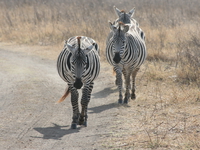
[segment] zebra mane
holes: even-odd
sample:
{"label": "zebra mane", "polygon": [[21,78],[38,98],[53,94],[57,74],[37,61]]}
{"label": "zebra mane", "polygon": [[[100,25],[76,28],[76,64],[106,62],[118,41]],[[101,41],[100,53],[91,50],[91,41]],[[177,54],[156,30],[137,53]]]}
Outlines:
{"label": "zebra mane", "polygon": [[81,48],[80,50],[80,41],[81,37],[77,37],[78,43],[78,50],[80,53]]}
{"label": "zebra mane", "polygon": [[118,28],[119,34],[120,35],[121,26],[119,24],[119,30]]}
{"label": "zebra mane", "polygon": [[119,25],[126,25],[121,21],[120,20]]}
{"label": "zebra mane", "polygon": [[121,21],[119,23],[119,33],[120,35],[121,26],[122,26],[126,25]]}

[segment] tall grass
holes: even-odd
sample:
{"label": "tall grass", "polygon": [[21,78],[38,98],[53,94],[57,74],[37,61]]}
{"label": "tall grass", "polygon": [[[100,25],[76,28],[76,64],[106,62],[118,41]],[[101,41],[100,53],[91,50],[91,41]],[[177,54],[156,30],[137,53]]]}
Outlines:
{"label": "tall grass", "polygon": [[32,1],[24,0],[12,0],[6,1],[6,0],[1,3],[1,14],[0,18],[1,20],[0,24],[1,32],[1,41],[14,41],[20,43],[32,44],[49,45],[54,45],[59,43],[67,39],[72,36],[78,35],[82,35],[89,36],[93,38],[103,42],[105,41],[104,36],[108,32],[108,28],[106,31],[107,23],[107,14],[110,14],[108,7],[104,12],[104,9],[99,9],[104,5],[103,2],[96,0],[87,2],[81,1],[60,0],[56,1],[52,0],[47,1],[45,0],[36,0]]}
{"label": "tall grass", "polygon": [[200,36],[199,31],[196,31],[200,25],[200,13],[199,8],[200,4],[200,0],[150,0],[86,0],[35,0],[0,0],[0,41],[5,42],[13,42],[23,44],[50,45],[60,45],[65,40],[72,36],[79,35],[83,35],[88,36],[94,39],[99,43],[101,50],[101,57],[104,58],[105,44],[106,38],[109,31],[108,20],[112,21],[117,18],[113,10],[113,4],[119,8],[128,11],[134,7],[135,7],[136,11],[134,15],[135,19],[140,23],[140,26],[146,34],[146,39],[148,54],[147,61],[156,61],[173,62],[178,65],[177,76],[182,83],[188,83],[195,82],[200,86],[199,75],[199,44]]}
{"label": "tall grass", "polygon": [[178,78],[179,76],[179,81],[189,84],[192,82],[196,83],[199,88],[200,86],[200,35],[200,31],[197,27],[197,30],[193,33],[188,33],[188,35],[187,39],[185,38],[181,38],[179,43],[178,48],[179,49],[178,54],[179,69],[177,72]]}

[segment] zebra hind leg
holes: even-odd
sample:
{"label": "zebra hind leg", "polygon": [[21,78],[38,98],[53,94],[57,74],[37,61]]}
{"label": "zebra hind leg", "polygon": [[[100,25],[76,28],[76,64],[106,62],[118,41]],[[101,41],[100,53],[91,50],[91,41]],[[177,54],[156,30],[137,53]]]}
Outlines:
{"label": "zebra hind leg", "polygon": [[88,119],[87,111],[89,102],[91,97],[91,93],[93,88],[93,81],[88,87],[84,87],[83,90],[82,98],[81,103],[82,109],[79,120],[79,125],[85,125],[83,126],[87,127],[87,117]]}
{"label": "zebra hind leg", "polygon": [[73,115],[72,120],[71,129],[76,129],[77,128],[77,124],[79,119],[80,114],[78,104],[78,98],[79,94],[77,90],[75,88],[71,88],[71,101],[73,109]]}

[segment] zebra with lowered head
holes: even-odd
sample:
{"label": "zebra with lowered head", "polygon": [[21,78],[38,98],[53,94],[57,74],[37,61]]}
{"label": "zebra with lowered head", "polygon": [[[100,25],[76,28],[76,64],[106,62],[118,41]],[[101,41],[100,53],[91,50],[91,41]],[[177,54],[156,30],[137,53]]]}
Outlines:
{"label": "zebra with lowered head", "polygon": [[[131,21],[126,24],[125,24],[121,21],[116,21],[113,23],[109,22],[110,28],[111,30],[108,36],[106,43],[106,56],[107,60],[113,67],[113,68],[116,73],[116,84],[118,87],[119,92],[119,96],[118,103],[128,103],[129,98],[134,99],[136,98],[135,91],[135,78],[138,71],[140,67],[143,63],[145,60],[147,54],[146,50],[145,41],[141,34],[136,29],[140,26],[138,26],[137,22]],[[125,83],[125,89],[126,87],[125,96],[123,100],[122,91],[122,85],[123,83],[122,78],[122,74],[124,75]],[[132,84],[131,95],[129,90],[131,87],[130,80],[131,82],[130,76],[132,76]],[[124,12],[122,12],[125,16]]]}
{"label": "zebra with lowered head", "polygon": [[[68,83],[68,87],[65,93],[58,102],[58,103],[63,101],[68,95],[71,91],[71,102],[73,109],[73,114],[71,127],[72,129],[76,129],[78,125],[82,125],[87,126],[87,112],[88,104],[90,100],[91,94],[93,87],[93,82],[97,77],[99,73],[100,69],[100,60],[98,44],[92,39],[88,37],[82,36],[78,37],[77,36],[69,38],[67,42],[66,41],[63,49],[58,57],[57,62],[57,69],[60,76],[64,81]],[[77,89],[81,89],[82,87],[82,92],[81,105],[82,109],[80,114],[78,100],[79,94],[77,90]]]}

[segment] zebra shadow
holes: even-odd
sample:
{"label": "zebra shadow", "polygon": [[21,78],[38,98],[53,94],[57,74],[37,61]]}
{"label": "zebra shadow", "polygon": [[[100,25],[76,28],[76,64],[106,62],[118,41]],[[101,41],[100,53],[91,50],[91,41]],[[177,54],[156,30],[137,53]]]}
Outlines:
{"label": "zebra shadow", "polygon": [[68,127],[69,127],[69,125],[67,126],[60,126],[56,124],[53,123],[54,126],[50,127],[43,127],[45,128],[40,127],[32,128],[44,136],[41,137],[33,136],[30,137],[35,138],[49,139],[60,140],[61,140],[62,137],[66,135],[74,133],[79,132],[80,128],[78,128],[75,130],[69,129],[71,128],[65,129]]}
{"label": "zebra shadow", "polygon": [[105,88],[102,90],[98,92],[92,94],[92,98],[95,98],[93,99],[98,98],[105,98],[109,96],[110,94],[115,93],[119,90],[116,88],[110,87],[106,87],[108,88]]}
{"label": "zebra shadow", "polygon": [[87,112],[91,114],[94,113],[100,113],[106,110],[115,108],[119,105],[116,103],[109,103],[111,104],[107,104],[103,105],[90,108],[88,108],[89,112]]}
{"label": "zebra shadow", "polygon": [[[115,93],[119,90],[116,89],[118,88],[108,87],[106,88],[105,88],[102,90],[92,94],[92,99],[99,98],[105,98],[109,96],[110,94]],[[117,103],[108,103],[110,104],[106,104],[90,108],[88,108],[89,112],[87,113],[100,113],[106,110],[114,108],[118,106]]]}

